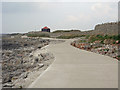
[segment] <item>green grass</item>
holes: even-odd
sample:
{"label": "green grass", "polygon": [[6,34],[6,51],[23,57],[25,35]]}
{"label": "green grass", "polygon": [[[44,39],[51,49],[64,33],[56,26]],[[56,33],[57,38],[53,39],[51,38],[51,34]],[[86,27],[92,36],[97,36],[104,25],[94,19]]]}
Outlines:
{"label": "green grass", "polygon": [[79,43],[84,43],[88,41],[85,40],[80,40]]}
{"label": "green grass", "polygon": [[57,33],[64,32],[69,32],[76,31],[80,32],[80,30],[56,30],[58,31],[53,31],[53,33]]}
{"label": "green grass", "polygon": [[[112,40],[110,39],[117,41],[115,40],[119,40],[119,44],[120,42],[120,35],[94,35],[90,36],[86,36],[86,38],[88,38],[90,43],[93,43],[95,41],[100,40],[103,45],[103,42],[105,39],[110,40]],[[115,44],[115,42],[112,43]]]}
{"label": "green grass", "polygon": [[43,33],[41,34],[27,34],[28,37],[50,37],[50,35],[48,34]]}
{"label": "green grass", "polygon": [[78,37],[84,37],[84,35],[76,35],[72,34],[74,35],[62,35],[56,38],[65,39],[70,39]]}

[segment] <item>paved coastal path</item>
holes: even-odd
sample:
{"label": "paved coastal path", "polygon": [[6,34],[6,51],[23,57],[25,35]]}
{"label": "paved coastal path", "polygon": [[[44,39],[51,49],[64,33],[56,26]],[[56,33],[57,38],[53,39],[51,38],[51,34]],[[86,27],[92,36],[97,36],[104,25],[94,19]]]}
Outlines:
{"label": "paved coastal path", "polygon": [[110,57],[97,54],[83,50],[81,50],[70,45],[70,42],[73,40],[66,40],[65,42],[57,44],[51,44],[46,48],[54,54],[55,58],[55,60],[48,69],[43,72],[29,87],[30,88],[117,88],[118,86],[118,64],[117,60]]}

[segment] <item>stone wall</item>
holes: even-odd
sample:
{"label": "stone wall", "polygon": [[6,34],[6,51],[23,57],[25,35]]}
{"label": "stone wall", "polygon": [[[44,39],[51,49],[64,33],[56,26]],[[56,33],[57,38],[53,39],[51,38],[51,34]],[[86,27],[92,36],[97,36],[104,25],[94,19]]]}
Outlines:
{"label": "stone wall", "polygon": [[104,34],[113,35],[117,35],[118,33],[118,23],[116,22],[112,23],[114,22],[110,23],[108,23],[100,24],[96,25],[94,31],[92,31],[92,34]]}

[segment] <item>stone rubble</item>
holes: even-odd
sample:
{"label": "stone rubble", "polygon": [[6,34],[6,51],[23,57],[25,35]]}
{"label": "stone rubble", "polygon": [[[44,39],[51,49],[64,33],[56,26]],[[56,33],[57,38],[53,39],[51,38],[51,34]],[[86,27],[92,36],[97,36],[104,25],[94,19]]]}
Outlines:
{"label": "stone rubble", "polygon": [[[14,87],[18,88],[22,87],[26,87],[28,86],[24,85],[25,83],[25,79],[28,78],[28,77],[30,73],[36,71],[40,71],[38,70],[42,68],[46,69],[49,66],[50,62],[49,60],[54,58],[53,55],[46,51],[46,53],[39,52],[43,49],[41,48],[49,44],[50,40],[46,39],[36,38],[19,38],[21,37],[14,38],[10,38],[9,36],[7,37],[3,37],[2,46],[2,83],[4,88],[7,87]],[[35,54],[36,53],[38,54]]]}
{"label": "stone rubble", "polygon": [[72,41],[71,45],[78,48],[89,51],[100,54],[109,56],[113,58],[115,58],[119,60],[120,60],[119,54],[118,53],[120,50],[120,45],[118,44],[102,44],[97,42],[95,43],[91,43],[83,42],[85,43],[80,43],[79,40],[77,40],[73,42]]}

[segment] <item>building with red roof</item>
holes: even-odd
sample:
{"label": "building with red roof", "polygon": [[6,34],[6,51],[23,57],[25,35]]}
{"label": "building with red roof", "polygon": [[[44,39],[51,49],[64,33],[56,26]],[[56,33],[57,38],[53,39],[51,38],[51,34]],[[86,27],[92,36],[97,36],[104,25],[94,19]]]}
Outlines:
{"label": "building with red roof", "polygon": [[40,30],[43,32],[50,32],[50,28],[49,28],[46,26]]}

